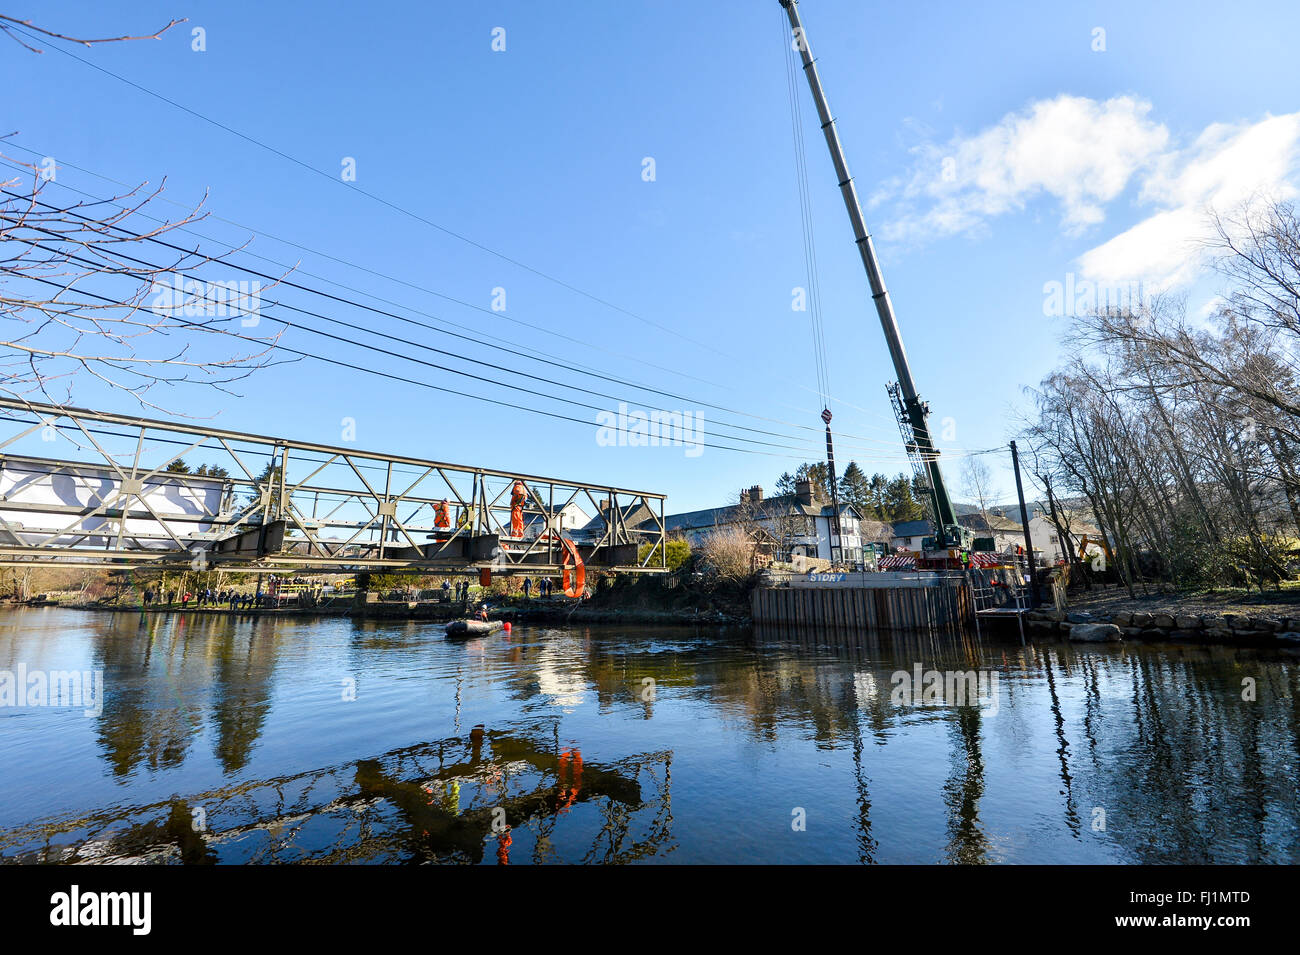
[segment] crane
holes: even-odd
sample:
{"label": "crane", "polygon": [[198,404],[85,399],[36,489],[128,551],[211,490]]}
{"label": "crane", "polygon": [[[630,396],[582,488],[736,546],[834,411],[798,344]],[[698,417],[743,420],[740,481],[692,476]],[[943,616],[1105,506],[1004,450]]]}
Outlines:
{"label": "crane", "polygon": [[798,11],[798,0],[779,0],[789,19],[795,48],[799,53],[831,157],[898,382],[888,389],[908,454],[927,488],[935,534],[925,539],[917,564],[917,569],[951,567],[958,558],[957,551],[970,549],[973,539],[971,531],[959,525],[938,459],[939,453],[933,442],[929,425],[930,406],[919,395],[910,367],[891,300],[882,275],[837,132]]}

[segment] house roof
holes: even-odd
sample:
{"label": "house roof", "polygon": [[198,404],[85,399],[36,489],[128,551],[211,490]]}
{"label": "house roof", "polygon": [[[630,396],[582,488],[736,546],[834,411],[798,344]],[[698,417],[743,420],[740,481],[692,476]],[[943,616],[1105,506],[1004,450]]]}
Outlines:
{"label": "house roof", "polygon": [[[793,493],[765,498],[755,504],[735,504],[665,516],[666,530],[670,532],[702,529],[747,520],[760,520],[796,514],[813,517],[820,516],[828,517],[834,513],[833,504],[816,501],[811,504],[801,504]],[[840,513],[861,517],[851,504],[841,503]]]}
{"label": "house roof", "polygon": [[[621,522],[626,526],[633,528],[637,528],[654,520],[655,515],[642,501],[626,505],[622,505],[618,508]],[[581,528],[582,531],[601,533],[606,526],[606,516],[609,512],[610,508],[604,508]]]}
{"label": "house roof", "polygon": [[958,523],[974,531],[1000,531],[1017,532],[1021,531],[1021,525],[1017,522],[989,512],[987,520],[977,513],[959,515]]}
{"label": "house roof", "polygon": [[914,520],[910,521],[896,522],[892,526],[894,537],[908,537],[929,535],[933,532],[929,520]]}

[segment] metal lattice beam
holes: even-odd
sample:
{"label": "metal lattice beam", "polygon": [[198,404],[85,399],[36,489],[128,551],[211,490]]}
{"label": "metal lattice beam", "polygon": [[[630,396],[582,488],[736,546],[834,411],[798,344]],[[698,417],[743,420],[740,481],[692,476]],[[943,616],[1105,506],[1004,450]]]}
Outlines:
{"label": "metal lattice beam", "polygon": [[[591,505],[590,526],[563,530],[593,567],[631,573],[664,572],[664,494],[210,428],[189,422],[156,420],[76,408],[0,399],[0,565],[161,568],[222,565],[257,569],[382,570],[556,574],[562,569],[561,516],[582,503]],[[516,480],[525,485],[524,535],[511,536],[510,492]],[[219,471],[203,475],[171,473],[166,469],[183,457]],[[436,515],[444,504],[448,519],[444,527]]]}

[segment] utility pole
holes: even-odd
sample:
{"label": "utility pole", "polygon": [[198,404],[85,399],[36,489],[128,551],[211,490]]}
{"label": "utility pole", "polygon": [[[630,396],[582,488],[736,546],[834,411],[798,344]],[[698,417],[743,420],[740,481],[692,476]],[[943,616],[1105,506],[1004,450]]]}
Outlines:
{"label": "utility pole", "polygon": [[[826,426],[826,442],[830,489],[832,500],[832,517],[828,524],[828,533],[830,537],[830,553],[833,566],[843,562],[843,544],[840,526],[840,507],[830,422],[832,418],[831,412],[826,407],[821,416]],[[840,541],[838,549],[839,554],[837,559],[836,537]]]}
{"label": "utility pole", "polygon": [[1030,595],[1029,593],[1031,610],[1039,605],[1037,585],[1037,577],[1034,562],[1033,549],[1027,509],[1024,496],[1016,442],[1012,439],[1010,446],[1012,457],[1027,555]]}

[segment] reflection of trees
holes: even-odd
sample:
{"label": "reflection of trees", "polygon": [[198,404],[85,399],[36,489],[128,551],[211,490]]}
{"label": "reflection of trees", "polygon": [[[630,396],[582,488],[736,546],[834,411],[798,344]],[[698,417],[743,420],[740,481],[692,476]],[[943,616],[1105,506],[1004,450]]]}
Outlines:
{"label": "reflection of trees", "polygon": [[210,653],[214,656],[213,688],[214,696],[210,718],[217,735],[215,753],[226,774],[233,773],[245,766],[270,710],[270,689],[277,656],[279,630],[274,621],[258,618],[231,626],[216,617],[203,621],[208,625]]}
{"label": "reflection of trees", "polygon": [[199,718],[201,707],[187,699],[190,690],[202,690],[206,685],[206,669],[202,660],[185,654],[186,633],[172,628],[164,618],[150,615],[115,613],[100,621],[95,633],[94,666],[104,671],[105,702],[97,723],[97,737],[115,776],[125,777],[141,766],[154,770],[180,766],[190,749],[193,722]]}
{"label": "reflection of trees", "polygon": [[269,711],[269,699],[278,643],[275,623],[263,620],[231,622],[225,617],[118,613],[96,619],[94,665],[104,671],[106,698],[97,726],[98,738],[115,776],[125,777],[142,767],[153,771],[180,767],[189,753],[195,733],[203,723],[204,703],[211,704],[207,714],[216,735],[215,754],[227,773],[244,767]]}
{"label": "reflection of trees", "polygon": [[[1103,771],[1096,773],[1092,804],[1105,808],[1109,836],[1134,862],[1300,862],[1300,803],[1297,799],[1298,758],[1296,754],[1295,665],[1288,663],[1265,669],[1247,652],[1199,651],[1174,648],[1164,652],[1138,651],[1103,658],[1103,678],[1117,685],[1123,673],[1130,690],[1124,706],[1115,701],[1103,713]],[[1258,700],[1249,703],[1241,699],[1241,676],[1258,677]]]}
{"label": "reflection of trees", "polygon": [[978,706],[953,707],[953,718],[950,723],[950,737],[953,741],[952,758],[952,772],[944,786],[944,802],[948,809],[947,824],[949,838],[946,861],[963,864],[986,863],[989,845],[987,837],[980,827],[979,803],[984,791],[984,767],[980,747],[981,718]]}
{"label": "reflection of trees", "polygon": [[1075,837],[1079,837],[1081,824],[1075,803],[1072,778],[1069,767],[1070,750],[1066,732],[1066,724],[1052,663],[1053,651],[1047,648],[1039,656],[1049,696],[1057,747],[1056,751],[1060,765],[1060,772],[1065,800],[1064,816],[1067,826]]}

